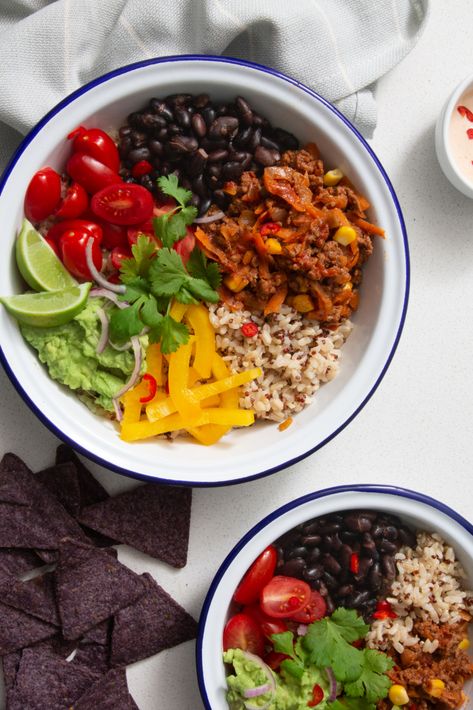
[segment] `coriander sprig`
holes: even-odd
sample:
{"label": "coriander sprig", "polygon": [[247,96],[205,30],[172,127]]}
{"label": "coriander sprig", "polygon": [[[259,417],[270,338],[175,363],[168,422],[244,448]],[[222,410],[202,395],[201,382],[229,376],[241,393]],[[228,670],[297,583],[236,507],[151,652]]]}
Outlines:
{"label": "coriander sprig", "polygon": [[178,186],[178,179],[176,175],[172,174],[168,176],[162,176],[158,178],[158,186],[163,193],[175,199],[177,203],[175,208],[153,219],[153,227],[157,236],[160,240],[164,247],[171,248],[175,242],[179,240],[186,235],[187,228],[196,218],[198,213],[196,208],[188,204],[192,196],[192,192],[183,188]]}

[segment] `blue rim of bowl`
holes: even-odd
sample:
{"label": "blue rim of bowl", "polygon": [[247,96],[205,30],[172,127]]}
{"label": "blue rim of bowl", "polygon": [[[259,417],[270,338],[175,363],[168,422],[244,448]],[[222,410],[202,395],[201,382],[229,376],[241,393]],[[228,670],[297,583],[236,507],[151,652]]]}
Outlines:
{"label": "blue rim of bowl", "polygon": [[19,145],[0,177],[0,196],[11,173],[18,160],[27,147],[44,126],[65,107],[90,90],[111,79],[143,67],[165,63],[192,61],[206,61],[241,66],[272,75],[298,88],[321,103],[336,115],[360,141],[373,160],[388,188],[396,210],[403,237],[406,275],[403,305],[399,326],[389,355],[376,381],[362,402],[344,422],[321,442],[304,453],[272,467],[246,477],[224,481],[201,481],[173,480],[132,471],[108,462],[77,443],[50,421],[33,402],[14,374],[0,345],[0,360],[10,380],[18,393],[41,422],[60,439],[94,462],[122,475],[141,480],[166,484],[199,487],[211,487],[232,485],[257,479],[274,473],[297,463],[321,448],[330,441],[350,423],[364,407],[376,390],[387,371],[398,345],[405,321],[409,297],[410,283],[410,263],[407,233],[400,205],[393,187],[382,165],[374,152],[360,133],[345,116],[328,101],[304,84],[278,71],[264,65],[235,58],[210,55],[193,54],[153,58],[124,66],[100,76],[76,90],[62,100],[43,117],[31,130]]}
{"label": "blue rim of bowl", "polygon": [[201,696],[206,710],[216,710],[209,703],[204,680],[202,650],[204,631],[210,607],[216,591],[229,566],[250,540],[270,523],[292,510],[312,501],[341,493],[350,492],[377,493],[410,499],[422,503],[439,511],[456,522],[462,527],[473,537],[473,524],[447,505],[423,493],[395,486],[370,484],[354,484],[352,485],[343,485],[319,490],[305,495],[283,505],[268,515],[250,529],[233,548],[221,564],[213,579],[203,604],[199,620],[198,633],[195,652],[198,683]]}

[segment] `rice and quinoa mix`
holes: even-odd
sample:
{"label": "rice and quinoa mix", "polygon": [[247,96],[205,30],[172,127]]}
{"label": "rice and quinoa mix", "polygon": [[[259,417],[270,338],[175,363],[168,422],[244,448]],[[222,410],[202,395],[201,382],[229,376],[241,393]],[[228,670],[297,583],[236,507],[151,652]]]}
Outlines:
{"label": "rice and quinoa mix", "polygon": [[[232,370],[236,372],[255,367],[262,367],[263,377],[244,386],[241,392],[240,407],[254,410],[256,418],[281,421],[299,412],[311,402],[320,385],[333,379],[338,374],[341,348],[352,330],[352,323],[347,319],[332,331],[321,328],[317,321],[309,320],[289,306],[283,305],[279,312],[265,317],[245,310],[233,311],[223,304],[209,304],[210,320],[216,332],[217,349]],[[256,324],[259,330],[253,338],[244,337],[241,329],[244,324],[249,322]]]}

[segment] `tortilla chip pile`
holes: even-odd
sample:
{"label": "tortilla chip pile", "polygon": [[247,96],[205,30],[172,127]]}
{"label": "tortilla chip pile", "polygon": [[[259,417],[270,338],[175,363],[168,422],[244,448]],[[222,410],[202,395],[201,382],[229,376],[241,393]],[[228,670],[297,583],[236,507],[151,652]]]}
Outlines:
{"label": "tortilla chip pile", "polygon": [[6,454],[0,464],[0,645],[8,710],[136,710],[137,706],[128,690],[125,666],[194,638],[198,627],[195,620],[157,584],[149,574],[138,575],[118,561],[116,551],[110,544],[126,543],[179,569],[186,564],[191,510],[191,489],[178,488],[148,484],[112,498],[68,447],[62,445],[58,448],[55,466],[35,474],[14,454]]}

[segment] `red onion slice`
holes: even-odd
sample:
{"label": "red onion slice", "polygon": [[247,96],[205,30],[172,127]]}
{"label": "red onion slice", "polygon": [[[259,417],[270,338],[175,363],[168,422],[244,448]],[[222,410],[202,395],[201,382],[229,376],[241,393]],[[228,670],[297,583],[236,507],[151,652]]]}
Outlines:
{"label": "red onion slice", "polygon": [[123,352],[130,349],[132,346],[131,341],[129,341],[123,345],[118,345],[114,343],[109,339],[109,345],[115,350],[119,352]]}
{"label": "red onion slice", "polygon": [[330,694],[328,698],[329,702],[334,702],[337,697],[337,682],[333,671],[331,667],[326,667],[325,672],[329,681],[330,687]]}
{"label": "red onion slice", "polygon": [[114,407],[115,413],[116,418],[118,422],[121,422],[123,418],[123,415],[120,404],[118,400],[119,399],[114,398],[112,401]]}
{"label": "red onion slice", "polygon": [[196,224],[208,224],[221,219],[224,218],[225,214],[221,211],[220,211],[208,216],[207,214],[202,217],[195,219],[193,223]]}
{"label": "red onion slice", "polygon": [[142,354],[141,345],[139,340],[137,336],[133,336],[131,339],[135,360],[134,368],[131,376],[127,383],[115,394],[114,399],[117,400],[125,393],[134,386],[139,376],[141,368],[142,362]]}
{"label": "red onion slice", "polygon": [[108,341],[109,335],[109,321],[107,316],[103,308],[98,307],[96,313],[100,320],[101,324],[101,334],[98,342],[96,348],[96,353],[100,354],[104,351]]}
{"label": "red onion slice", "polygon": [[126,286],[119,284],[111,284],[97,269],[93,261],[92,254],[94,240],[92,237],[88,239],[86,246],[86,263],[93,279],[103,288],[113,292],[123,294],[126,290]]}
{"label": "red onion slice", "polygon": [[297,628],[297,632],[298,636],[305,636],[308,630],[308,626],[305,624],[299,624],[299,626]]}
{"label": "red onion slice", "polygon": [[[259,666],[266,676],[268,681],[268,690],[263,692],[271,692],[272,696],[276,691],[276,682],[272,671],[268,665],[259,657],[247,651],[242,651],[244,657]],[[246,701],[244,703],[246,710],[267,710],[271,705],[273,698],[271,697],[269,701],[263,705],[255,705],[250,702]],[[259,686],[256,690],[260,689],[263,686]],[[262,694],[261,691],[258,696]]]}
{"label": "red onion slice", "polygon": [[89,297],[96,298],[102,297],[108,299],[115,304],[118,308],[123,309],[128,307],[130,303],[123,301],[119,301],[117,295],[106,288],[95,288],[90,290]]}
{"label": "red onion slice", "polygon": [[254,698],[264,694],[271,690],[269,683],[265,684],[257,687],[244,690],[243,694],[245,698]]}

